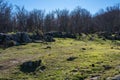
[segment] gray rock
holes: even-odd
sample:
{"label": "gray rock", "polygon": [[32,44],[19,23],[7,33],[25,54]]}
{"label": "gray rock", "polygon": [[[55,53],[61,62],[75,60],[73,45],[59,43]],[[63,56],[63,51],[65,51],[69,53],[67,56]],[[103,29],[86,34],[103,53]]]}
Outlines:
{"label": "gray rock", "polygon": [[68,32],[63,32],[51,31],[53,32],[48,32],[44,34],[47,35],[60,38],[76,38],[76,35]]}
{"label": "gray rock", "polygon": [[95,76],[95,77],[90,78],[90,80],[99,80],[99,76]]}
{"label": "gray rock", "polygon": [[19,43],[27,43],[32,41],[27,33],[23,32],[19,32],[14,35],[13,36],[14,40]]}
{"label": "gray rock", "polygon": [[0,33],[0,45],[5,45],[3,46],[10,47],[16,45],[18,45],[22,43],[27,43],[32,41],[27,33],[23,32],[19,32],[15,34],[10,34]]}
{"label": "gray rock", "polygon": [[43,32],[41,31],[35,31],[31,37],[33,40],[43,40]]}
{"label": "gray rock", "polygon": [[32,61],[24,62],[24,63],[20,65],[20,70],[23,72],[28,72],[26,73],[33,72],[38,68],[40,67],[40,70],[42,66],[41,65],[42,60],[38,60],[36,61]]}
{"label": "gray rock", "polygon": [[71,56],[72,57],[67,58],[67,61],[73,61],[79,57],[75,57]]}
{"label": "gray rock", "polygon": [[50,42],[54,42],[55,41],[52,36],[46,35],[44,38],[45,41]]}
{"label": "gray rock", "polygon": [[120,80],[120,75],[117,75],[113,77],[112,80]]}
{"label": "gray rock", "polygon": [[109,77],[105,80],[120,80],[120,75],[116,75],[113,77]]}
{"label": "gray rock", "polygon": [[0,33],[0,44],[2,45],[6,45],[13,42],[12,39],[12,35]]}
{"label": "gray rock", "polygon": [[0,44],[4,44],[3,43],[5,36],[3,33],[0,33]]}
{"label": "gray rock", "polygon": [[104,69],[106,70],[110,70],[112,67],[108,65],[103,65]]}

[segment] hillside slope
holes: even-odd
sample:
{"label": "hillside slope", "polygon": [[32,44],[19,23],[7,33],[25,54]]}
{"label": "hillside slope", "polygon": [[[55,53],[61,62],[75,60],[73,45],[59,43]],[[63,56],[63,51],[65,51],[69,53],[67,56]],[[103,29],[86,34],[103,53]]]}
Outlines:
{"label": "hillside slope", "polygon": [[[92,79],[97,80],[103,80],[114,76],[120,74],[120,48],[118,44],[120,44],[119,41],[114,42],[107,40],[105,41],[101,39],[97,39],[93,41],[83,40],[84,41],[65,38],[66,39],[60,38],[56,38],[56,42],[46,43],[31,43],[24,45],[16,46],[5,49],[6,50],[0,49],[0,80],[10,79],[11,80],[84,80],[84,79],[88,80]],[[42,66],[43,64],[45,66],[45,70],[42,70],[36,69],[36,71],[28,73],[23,73],[25,72],[20,71],[20,66],[23,62],[30,61],[34,61],[37,60],[42,60]]]}

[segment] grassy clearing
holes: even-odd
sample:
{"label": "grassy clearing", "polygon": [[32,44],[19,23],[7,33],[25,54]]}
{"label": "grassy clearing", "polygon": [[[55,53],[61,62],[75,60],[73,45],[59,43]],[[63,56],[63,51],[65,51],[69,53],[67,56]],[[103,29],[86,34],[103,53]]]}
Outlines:
{"label": "grassy clearing", "polygon": [[[65,39],[61,38],[56,38],[56,42],[48,43],[30,43],[26,45],[16,46],[9,48],[8,48],[4,50],[0,49],[0,57],[1,55],[0,62],[0,66],[4,67],[7,66],[9,66],[4,69],[4,68],[0,70],[0,79],[15,79],[19,80],[23,79],[28,80],[81,80],[88,79],[88,80],[92,77],[98,77],[99,75],[100,80],[103,80],[109,77],[113,76],[117,74],[120,74],[120,47],[117,45],[113,42],[108,40],[104,41],[102,39],[98,39],[98,38],[93,41],[83,40],[77,40],[66,38]],[[19,70],[19,65],[24,62],[30,60],[37,60],[40,59],[42,60],[42,64],[46,66],[46,67],[45,71],[42,72],[38,70],[32,73],[24,73]],[[77,57],[72,61],[68,61],[66,60],[70,57]],[[48,46],[52,48],[47,48]],[[15,62],[16,60],[16,63],[12,63]]]}

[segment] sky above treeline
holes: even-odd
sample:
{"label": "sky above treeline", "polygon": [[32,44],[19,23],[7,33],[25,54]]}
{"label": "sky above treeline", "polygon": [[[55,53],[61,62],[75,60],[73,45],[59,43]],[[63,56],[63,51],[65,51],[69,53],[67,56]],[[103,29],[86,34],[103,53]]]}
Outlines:
{"label": "sky above treeline", "polygon": [[90,10],[90,13],[94,14],[100,10],[100,9],[104,9],[108,6],[113,6],[120,3],[120,0],[5,0],[7,1],[14,6],[15,5],[17,5],[21,7],[24,6],[26,10],[30,11],[34,9],[36,9],[45,10],[46,12],[46,13],[56,9],[58,9],[63,10],[61,9],[66,9],[70,10],[70,11],[74,9],[78,6],[81,6],[79,7],[84,8],[88,10],[89,12]]}

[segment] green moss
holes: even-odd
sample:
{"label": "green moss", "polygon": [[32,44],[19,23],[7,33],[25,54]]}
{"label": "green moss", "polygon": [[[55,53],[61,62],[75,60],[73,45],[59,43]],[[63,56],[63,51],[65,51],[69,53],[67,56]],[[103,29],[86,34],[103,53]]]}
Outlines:
{"label": "green moss", "polygon": [[[89,35],[87,37],[86,34],[84,39],[82,39],[78,40],[66,38],[56,38],[56,42],[46,43],[31,43],[24,45],[11,47],[4,50],[0,49],[0,54],[1,58],[0,59],[0,64],[1,62],[4,66],[3,62],[8,61],[8,62],[12,59],[14,59],[18,61],[20,61],[19,64],[14,65],[5,71],[4,70],[0,72],[0,78],[6,78],[6,76],[11,79],[11,78],[20,80],[18,79],[37,80],[62,80],[66,79],[73,80],[83,80],[86,78],[90,78],[92,74],[93,75],[100,75],[100,79],[104,79],[108,77],[116,75],[114,74],[119,74],[120,70],[120,69],[116,68],[116,67],[120,65],[120,53],[119,46],[114,44],[114,42],[107,40],[105,41],[100,38],[99,39],[97,35]],[[44,70],[43,72],[39,71],[39,70],[33,73],[30,73],[26,74],[20,71],[18,67],[23,62],[31,60],[39,60],[37,59],[41,59],[43,64],[46,66],[45,72]],[[112,68],[108,70],[104,70],[103,65],[110,65]],[[72,56],[77,57],[75,60],[71,61],[67,61],[68,58]],[[92,41],[91,41],[88,39],[92,36],[93,37],[94,36],[94,40]],[[51,46],[51,49],[47,49],[46,46]],[[70,72],[75,69],[76,70],[78,70],[75,72]],[[113,49],[110,47],[114,47]],[[94,66],[91,65],[94,64]]]}

